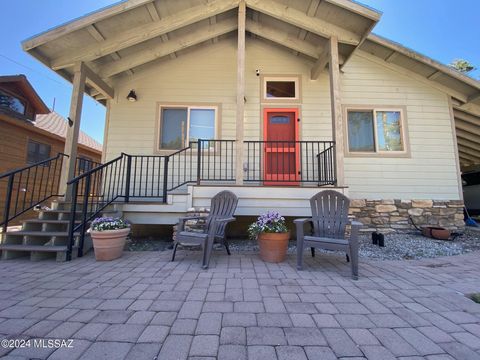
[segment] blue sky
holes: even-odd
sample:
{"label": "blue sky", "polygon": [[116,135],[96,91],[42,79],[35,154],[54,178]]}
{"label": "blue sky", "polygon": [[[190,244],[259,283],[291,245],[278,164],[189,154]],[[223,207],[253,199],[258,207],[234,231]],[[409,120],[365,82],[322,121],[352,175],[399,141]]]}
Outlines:
{"label": "blue sky", "polygon": [[[382,19],[373,31],[444,63],[448,63],[455,58],[465,58],[480,68],[480,28],[477,23],[480,12],[480,1],[476,0],[362,0],[361,2],[383,12]],[[0,75],[24,73],[47,105],[51,108],[55,97],[55,110],[63,116],[68,116],[71,91],[71,85],[60,77],[23,51],[20,42],[25,39],[67,21],[116,2],[111,0],[86,0],[78,1],[56,0],[19,0],[11,1],[3,0],[1,4],[2,10],[0,14],[0,31],[3,35],[0,47]],[[84,105],[81,129],[102,143],[105,114],[105,108],[86,95]],[[480,74],[478,70],[469,74],[478,79]]]}

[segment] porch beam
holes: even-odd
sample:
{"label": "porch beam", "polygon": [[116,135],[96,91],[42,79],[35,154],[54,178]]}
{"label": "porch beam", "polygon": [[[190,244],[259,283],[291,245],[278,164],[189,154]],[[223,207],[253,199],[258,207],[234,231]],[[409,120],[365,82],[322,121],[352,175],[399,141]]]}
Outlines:
{"label": "porch beam", "polygon": [[44,44],[55,40],[65,35],[75,31],[80,30],[99,21],[104,20],[108,18],[149,3],[155,0],[130,0],[128,1],[124,1],[115,5],[104,8],[104,9],[85,16],[79,19],[72,21],[29,39],[25,40],[22,44],[23,49],[27,51]]}
{"label": "porch beam", "polygon": [[[93,24],[86,27],[87,30],[90,34],[97,42],[101,42],[105,40],[105,38],[100,32],[94,24]],[[116,52],[110,53],[110,57],[115,61],[119,60],[121,58],[119,54]],[[149,5],[153,5],[150,3],[148,4],[147,5],[147,9]]]}
{"label": "porch beam", "polygon": [[[156,22],[160,20],[160,15],[155,5],[156,4],[150,3],[146,5],[146,7],[153,22]],[[165,42],[169,40],[169,38],[168,34],[164,34],[160,36],[163,42]],[[174,53],[172,53],[169,55],[171,59],[175,59],[176,58],[176,54]]]}
{"label": "porch beam", "polygon": [[311,70],[311,80],[317,80],[319,76],[323,71],[329,62],[330,58],[330,46],[328,46],[320,55],[319,57],[313,66]]}
{"label": "porch beam", "polygon": [[238,30],[237,53],[237,85],[236,108],[236,185],[243,185],[244,170],[243,172],[243,157],[244,127],[245,93],[245,44],[246,22],[246,4],[244,0],[241,0],[238,7]]}
{"label": "porch beam", "polygon": [[344,186],[345,183],[344,178],[344,149],[343,126],[343,117],[341,107],[340,71],[338,48],[338,37],[332,36],[329,41],[329,65],[330,87],[331,112],[332,120],[332,133],[333,141],[335,141],[335,157],[336,177],[337,179],[336,186]]}
{"label": "porch beam", "polygon": [[235,8],[238,4],[238,0],[216,0],[214,2],[203,4],[186,9],[157,21],[136,27],[130,30],[125,31],[102,42],[90,45],[75,51],[71,51],[52,60],[50,65],[53,70],[56,70],[71,66],[77,61],[91,61],[112,53],[173,31]]}
{"label": "porch beam", "polygon": [[327,39],[333,36],[337,36],[339,42],[347,44],[356,45],[360,44],[361,37],[359,34],[352,32],[338,26],[325,21],[308,16],[307,14],[292,7],[287,6],[272,0],[246,0],[247,6],[252,9],[281,20],[321,36]]}
{"label": "porch beam", "polygon": [[[309,6],[307,10],[307,15],[311,17],[313,17],[315,14],[322,0],[311,0]],[[305,40],[308,33],[309,32],[304,29],[300,29],[298,36],[299,39],[301,40]],[[298,55],[298,52],[295,54]]]}
{"label": "porch beam", "polygon": [[91,84],[93,87],[107,98],[109,99],[113,99],[114,97],[114,89],[104,81],[91,69],[85,64],[83,64],[83,71],[85,72],[87,80],[87,83]]}
{"label": "porch beam", "polygon": [[313,58],[318,58],[319,52],[317,47],[307,42],[308,41],[301,40],[287,33],[282,32],[277,29],[259,23],[249,19],[246,19],[246,30],[258,36],[271,41],[278,44],[294,50]]}
{"label": "porch beam", "polygon": [[480,99],[480,92],[477,93],[473,95],[468,98],[468,102],[472,102],[477,100]]}
{"label": "porch beam", "polygon": [[74,178],[79,134],[80,129],[81,115],[83,103],[83,96],[85,88],[86,76],[85,66],[82,62],[78,62],[74,68],[73,85],[70,108],[69,115],[72,125],[68,127],[64,150],[64,153],[70,157],[64,157],[59,187],[59,191],[61,194],[65,194],[65,199],[70,200],[72,195],[67,187],[66,183],[70,180]]}
{"label": "porch beam", "polygon": [[213,38],[233,31],[237,28],[237,21],[233,18],[227,19],[212,25],[208,25],[191,33],[187,33],[174,39],[161,43],[156,46],[150,48],[125,57],[113,63],[107,64],[99,67],[98,72],[102,78],[108,78],[124,71],[128,70],[171,54],[176,52],[209,40]]}

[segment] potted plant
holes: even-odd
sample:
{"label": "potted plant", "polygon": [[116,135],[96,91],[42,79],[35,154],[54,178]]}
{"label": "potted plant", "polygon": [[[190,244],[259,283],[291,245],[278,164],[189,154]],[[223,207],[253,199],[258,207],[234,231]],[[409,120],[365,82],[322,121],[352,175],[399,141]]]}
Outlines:
{"label": "potted plant", "polygon": [[248,229],[249,236],[253,239],[257,238],[259,243],[260,252],[260,256],[263,261],[275,263],[281,262],[285,260],[288,246],[288,241],[290,237],[290,233],[286,225],[285,218],[281,216],[278,212],[272,211],[268,211],[268,212],[259,216],[256,222],[251,224]]}
{"label": "potted plant", "polygon": [[100,217],[94,220],[91,224],[89,231],[92,237],[96,261],[105,261],[117,259],[122,256],[123,249],[128,235],[130,231],[130,227],[128,223],[119,218]]}

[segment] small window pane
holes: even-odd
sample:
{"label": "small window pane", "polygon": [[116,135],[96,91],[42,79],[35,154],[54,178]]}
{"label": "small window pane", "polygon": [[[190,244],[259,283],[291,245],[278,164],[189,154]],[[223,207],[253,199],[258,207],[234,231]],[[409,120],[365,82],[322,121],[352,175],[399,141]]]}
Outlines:
{"label": "small window pane", "polygon": [[349,150],[352,152],[375,152],[373,117],[373,112],[348,111],[348,136]]}
{"label": "small window pane", "polygon": [[272,124],[289,124],[290,122],[290,118],[287,116],[272,116],[270,122]]}
{"label": "small window pane", "polygon": [[29,140],[28,146],[27,161],[28,164],[32,164],[48,159],[50,156],[51,146],[47,144],[43,144],[35,142],[36,141]]}
{"label": "small window pane", "polygon": [[377,129],[378,143],[378,147],[380,151],[403,151],[403,147],[401,135],[400,120],[400,111],[377,111],[376,114]]}
{"label": "small window pane", "polygon": [[196,141],[199,139],[215,139],[215,109],[190,109],[190,128],[189,141]]}
{"label": "small window pane", "polygon": [[266,98],[296,98],[295,85],[295,81],[266,81]]}
{"label": "small window pane", "polygon": [[7,94],[3,92],[0,92],[0,107],[7,108],[18,113],[23,114],[25,113],[25,105],[17,98],[11,95]]}
{"label": "small window pane", "polygon": [[162,121],[161,136],[160,147],[166,149],[179,149],[183,148],[186,142],[187,130],[187,109],[185,108],[179,109],[175,108],[170,109],[162,109]]}

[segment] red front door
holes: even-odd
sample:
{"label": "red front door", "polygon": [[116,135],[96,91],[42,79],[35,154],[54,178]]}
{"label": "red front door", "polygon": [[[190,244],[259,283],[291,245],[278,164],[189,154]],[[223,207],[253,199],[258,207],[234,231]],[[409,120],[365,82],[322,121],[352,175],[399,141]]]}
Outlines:
{"label": "red front door", "polygon": [[298,109],[264,109],[264,139],[265,143],[264,148],[264,183],[267,185],[298,185],[300,180],[299,171],[299,144],[297,143],[298,137]]}

